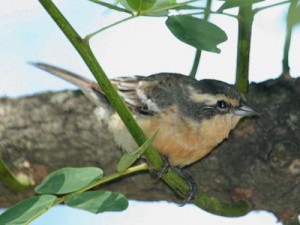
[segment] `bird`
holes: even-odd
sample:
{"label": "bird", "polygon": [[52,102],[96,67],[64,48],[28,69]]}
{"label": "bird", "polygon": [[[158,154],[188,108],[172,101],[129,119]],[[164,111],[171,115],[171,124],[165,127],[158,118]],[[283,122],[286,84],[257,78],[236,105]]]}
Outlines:
{"label": "bird", "polygon": [[[192,77],[176,73],[159,73],[148,76],[136,76],[113,78],[111,81],[114,87],[125,102],[133,114],[137,122],[145,134],[149,137],[158,131],[156,136],[152,143],[157,152],[167,160],[169,166],[180,169],[196,162],[200,160],[207,155],[226,138],[228,138],[230,131],[234,129],[240,120],[244,117],[254,116],[258,115],[257,111],[249,104],[243,94],[241,93],[232,85],[222,81],[211,79],[206,79],[198,80]],[[96,104],[97,108],[96,113],[99,119],[106,122],[110,131],[113,135],[116,144],[127,152],[137,149],[137,145],[120,118],[110,105],[104,93],[97,83],[74,73],[61,68],[40,62],[31,63],[39,68],[63,79],[79,87],[84,94]],[[195,185],[192,180],[190,185]]]}

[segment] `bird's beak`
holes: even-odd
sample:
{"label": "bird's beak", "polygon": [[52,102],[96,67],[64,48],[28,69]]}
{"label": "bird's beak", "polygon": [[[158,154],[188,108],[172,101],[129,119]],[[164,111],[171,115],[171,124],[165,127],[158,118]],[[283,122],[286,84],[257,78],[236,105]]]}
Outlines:
{"label": "bird's beak", "polygon": [[235,115],[244,117],[245,116],[257,116],[259,115],[258,112],[255,111],[251,106],[246,103],[243,103],[242,105],[235,109],[234,113]]}

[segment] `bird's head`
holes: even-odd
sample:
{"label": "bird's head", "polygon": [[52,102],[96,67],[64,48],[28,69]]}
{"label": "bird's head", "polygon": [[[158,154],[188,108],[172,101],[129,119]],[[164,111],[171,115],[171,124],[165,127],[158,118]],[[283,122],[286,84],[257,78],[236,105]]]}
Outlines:
{"label": "bird's head", "polygon": [[197,105],[198,110],[198,115],[202,119],[209,119],[215,116],[223,116],[228,115],[239,118],[258,115],[258,114],[247,102],[243,94],[238,91],[234,86],[221,81],[214,80],[208,79],[198,81],[192,86],[190,86],[189,93],[189,97],[193,105]]}
{"label": "bird's head", "polygon": [[247,102],[243,94],[240,93],[234,86],[221,81],[206,79],[197,81],[190,85],[186,94],[186,98],[189,102],[185,103],[186,107],[179,107],[186,110],[181,115],[189,115],[189,118],[184,117],[187,123],[193,129],[197,130],[203,136],[205,132],[208,136],[217,138],[217,142],[222,141],[237,124],[241,118],[246,117],[254,116],[258,114]]}

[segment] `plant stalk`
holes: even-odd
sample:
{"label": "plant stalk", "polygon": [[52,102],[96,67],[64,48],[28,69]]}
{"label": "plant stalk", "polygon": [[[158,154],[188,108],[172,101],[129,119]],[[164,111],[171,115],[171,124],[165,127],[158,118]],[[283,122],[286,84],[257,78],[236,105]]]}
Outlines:
{"label": "plant stalk", "polygon": [[291,38],[293,29],[293,23],[292,19],[293,15],[293,11],[297,5],[298,0],[291,0],[290,3],[286,20],[286,32],[284,46],[282,64],[282,73],[280,77],[284,78],[286,77],[290,77],[289,54],[290,46],[291,42]]}
{"label": "plant stalk", "polygon": [[239,8],[238,17],[238,39],[237,54],[236,77],[236,81],[235,81],[237,89],[241,92],[246,95],[248,95],[249,85],[249,65],[250,57],[251,41],[252,27],[254,15],[254,13],[252,9],[252,5],[246,5],[248,6],[243,6]]}
{"label": "plant stalk", "polygon": [[89,42],[90,39],[99,33],[105,30],[117,25],[127,21],[131,19],[135,18],[135,16],[132,16],[128,17],[119,21],[116,22],[112,24],[98,30],[88,35],[84,38],[84,41]]}
{"label": "plant stalk", "polygon": [[[75,48],[82,58],[96,79],[100,87],[101,87],[109,101],[118,114],[139,146],[143,144],[147,139],[147,138],[133,117],[130,111],[126,105],[124,101],[118,94],[95,57],[89,45],[89,42],[81,38],[61,13],[51,0],[40,0],[40,2],[52,18],[60,28]],[[155,169],[159,169],[162,164],[162,161],[159,155],[154,149],[153,147],[149,147],[144,154],[148,157],[147,158],[151,164]]]}
{"label": "plant stalk", "polygon": [[[200,62],[202,51],[201,49],[197,49],[195,54],[192,68],[189,75],[190,75],[190,76],[195,78]],[[207,21],[209,17],[211,10],[211,8],[212,0],[207,0],[205,9],[204,10],[204,15],[203,19]]]}
{"label": "plant stalk", "polygon": [[27,180],[23,179],[22,180],[16,177],[3,160],[0,157],[0,183],[1,183],[6,186],[9,190],[19,193],[20,192],[29,191],[32,186],[32,185],[29,178]]}

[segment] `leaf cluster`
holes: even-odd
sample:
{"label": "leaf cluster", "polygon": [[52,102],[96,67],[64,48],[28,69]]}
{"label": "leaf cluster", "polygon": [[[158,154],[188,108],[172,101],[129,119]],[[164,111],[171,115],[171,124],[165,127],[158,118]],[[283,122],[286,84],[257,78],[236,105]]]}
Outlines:
{"label": "leaf cluster", "polygon": [[120,160],[117,167],[117,173],[104,177],[103,172],[100,168],[92,167],[76,168],[68,167],[60,169],[49,174],[40,184],[35,187],[35,193],[39,195],[24,200],[18,203],[0,215],[0,224],[15,225],[28,224],[54,206],[63,203],[70,207],[77,208],[88,211],[92,213],[100,213],[110,211],[124,211],[128,206],[128,199],[121,193],[106,191],[90,191],[90,189],[102,184],[106,183],[123,176],[143,170],[148,169],[148,164],[144,163],[134,167],[129,168],[150,146],[157,134],[157,131],[140,147],[134,151],[123,155]]}
{"label": "leaf cluster", "polygon": [[35,189],[35,192],[39,195],[24,200],[16,204],[0,215],[0,224],[13,225],[21,225],[28,224],[54,206],[63,203],[70,207],[77,208],[93,213],[100,213],[110,211],[120,211],[125,210],[128,206],[128,199],[121,193],[106,191],[87,191],[94,187],[113,180],[125,175],[147,169],[149,165],[145,164],[141,164],[121,172],[104,177],[103,172],[100,168],[91,167],[77,168],[66,167],[50,173]]}

